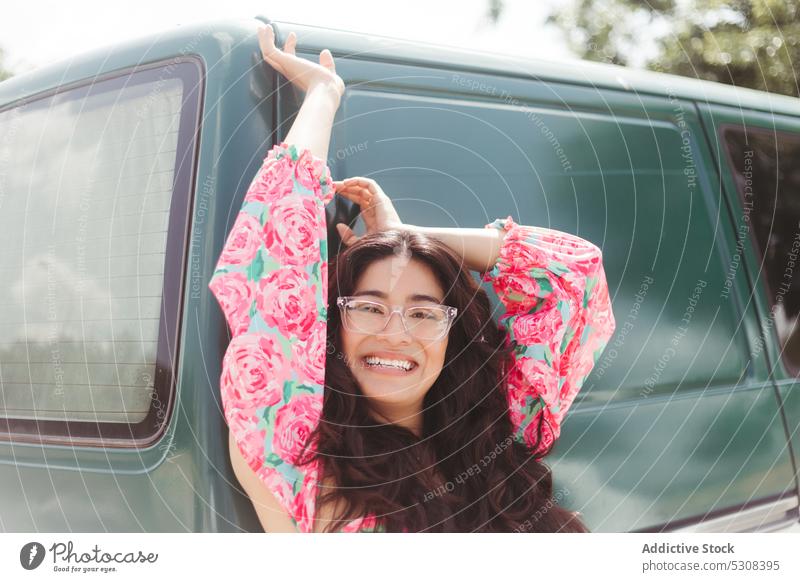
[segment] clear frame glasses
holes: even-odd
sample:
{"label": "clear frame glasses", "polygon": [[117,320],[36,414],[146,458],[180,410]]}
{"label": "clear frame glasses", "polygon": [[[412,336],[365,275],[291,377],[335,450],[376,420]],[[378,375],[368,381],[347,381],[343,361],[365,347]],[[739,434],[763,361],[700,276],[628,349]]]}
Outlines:
{"label": "clear frame glasses", "polygon": [[384,331],[387,326],[392,315],[396,312],[400,315],[405,330],[411,335],[420,340],[433,341],[443,338],[448,332],[457,314],[457,308],[443,305],[410,306],[404,309],[400,307],[391,308],[383,303],[352,296],[337,297],[337,304],[340,310],[344,327],[350,331],[367,334],[378,334]]}

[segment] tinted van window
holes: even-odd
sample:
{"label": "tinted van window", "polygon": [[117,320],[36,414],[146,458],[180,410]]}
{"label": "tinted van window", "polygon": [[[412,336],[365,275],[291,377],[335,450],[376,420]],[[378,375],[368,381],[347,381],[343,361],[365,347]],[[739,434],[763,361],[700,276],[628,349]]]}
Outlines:
{"label": "tinted van window", "polygon": [[757,128],[745,129],[739,126],[722,128],[723,143],[733,172],[744,213],[749,216],[750,229],[761,263],[771,309],[766,325],[773,327],[779,339],[783,361],[792,374],[800,375],[800,334],[795,326],[800,312],[800,135]]}
{"label": "tinted van window", "polygon": [[45,436],[105,436],[140,437],[165,419],[169,398],[168,382],[159,382],[159,332],[163,317],[175,319],[175,314],[163,313],[170,215],[179,188],[184,199],[189,189],[178,180],[181,164],[192,166],[189,146],[197,126],[185,109],[197,109],[192,94],[196,66],[172,64],[71,88],[0,112],[0,261],[0,279],[3,289],[0,311],[1,427],[12,433]]}

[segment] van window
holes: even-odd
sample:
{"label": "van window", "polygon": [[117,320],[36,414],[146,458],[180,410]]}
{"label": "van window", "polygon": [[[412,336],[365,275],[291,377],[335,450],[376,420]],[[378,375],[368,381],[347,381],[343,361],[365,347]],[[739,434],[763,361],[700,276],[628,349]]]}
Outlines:
{"label": "van window", "polygon": [[[175,345],[159,346],[168,337],[160,327],[175,329],[175,313],[164,312],[165,266],[177,249],[168,249],[168,226],[173,203],[186,204],[187,182],[179,177],[181,164],[191,167],[196,118],[195,98],[185,89],[197,86],[194,64],[175,63],[76,86],[0,111],[0,279],[3,290],[0,302],[0,363],[2,390],[0,417],[6,438],[68,440],[105,436],[137,441],[153,435],[166,419],[171,393],[160,348],[173,360]],[[180,280],[179,268],[169,274],[169,280]]]}
{"label": "van window", "polygon": [[[408,223],[426,226],[478,227],[510,214],[518,223],[542,226],[577,234],[601,247],[618,329],[575,401],[593,403],[639,399],[687,390],[736,385],[742,377],[748,349],[734,301],[721,300],[713,285],[725,279],[726,264],[714,231],[715,219],[704,199],[703,158],[685,144],[678,114],[646,118],[641,111],[614,106],[615,93],[601,94],[609,112],[570,110],[524,98],[482,100],[456,93],[431,96],[403,92],[373,91],[358,87],[347,92],[343,104],[348,122],[335,125],[330,157],[335,178],[359,175],[374,178],[394,200],[399,213]],[[542,85],[511,86],[509,80],[470,76],[470,86],[483,82],[488,96],[536,91]],[[561,90],[547,85],[541,91],[544,98]],[[453,89],[459,88],[462,75],[453,74]],[[690,120],[692,105],[678,113]]]}
{"label": "van window", "polygon": [[800,310],[800,206],[797,201],[800,196],[800,134],[749,127],[747,132],[740,126],[726,126],[721,129],[722,139],[735,180],[743,211],[749,218],[750,232],[754,240],[767,291],[771,312],[766,325],[774,328],[779,341],[783,362],[794,376],[800,375],[800,334],[795,326]]}

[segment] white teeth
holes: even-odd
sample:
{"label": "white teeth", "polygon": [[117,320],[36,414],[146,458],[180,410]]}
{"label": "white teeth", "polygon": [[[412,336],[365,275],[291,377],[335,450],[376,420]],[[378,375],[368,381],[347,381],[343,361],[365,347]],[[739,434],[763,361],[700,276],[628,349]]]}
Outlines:
{"label": "white teeth", "polygon": [[368,364],[375,365],[380,365],[397,367],[408,371],[415,365],[411,362],[402,360],[391,360],[368,356],[364,359]]}

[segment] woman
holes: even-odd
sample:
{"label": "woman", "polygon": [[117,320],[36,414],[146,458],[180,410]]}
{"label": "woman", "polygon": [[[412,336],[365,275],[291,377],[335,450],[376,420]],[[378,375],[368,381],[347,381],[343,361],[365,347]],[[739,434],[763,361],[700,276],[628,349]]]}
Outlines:
{"label": "woman", "polygon": [[[423,228],[403,223],[388,197],[374,181],[360,177],[333,182],[325,163],[332,122],[345,88],[328,49],[321,52],[318,65],[294,56],[295,34],[290,33],[282,51],[276,48],[270,25],[258,31],[264,60],[307,94],[286,139],[271,149],[250,187],[209,286],[223,309],[233,337],[224,357],[221,390],[233,469],[254,504],[265,531],[587,531],[578,517],[553,503],[551,471],[541,461],[559,435],[562,418],[615,329],[600,249],[579,237],[550,229],[517,225],[510,216],[480,228]],[[335,193],[359,205],[367,233],[359,239],[345,224],[336,224],[345,248],[331,263],[329,279],[325,207]],[[499,325],[492,323],[489,298],[466,271],[477,270],[493,286],[505,308]]]}

